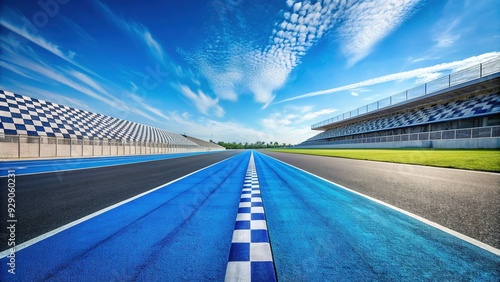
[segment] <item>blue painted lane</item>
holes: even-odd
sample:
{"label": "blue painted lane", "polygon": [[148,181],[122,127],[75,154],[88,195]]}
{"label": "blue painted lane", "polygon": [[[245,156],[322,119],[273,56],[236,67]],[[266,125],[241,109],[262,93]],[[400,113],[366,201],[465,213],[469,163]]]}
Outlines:
{"label": "blue painted lane", "polygon": [[356,194],[259,153],[255,153],[255,160],[260,183],[278,280],[285,281],[371,281],[376,280],[399,281],[420,281],[424,280],[447,281],[497,281],[500,276],[500,257],[496,255],[395,210]]}
{"label": "blue painted lane", "polygon": [[15,169],[17,177],[18,176],[29,174],[53,172],[103,167],[108,166],[120,165],[144,162],[162,160],[204,154],[217,153],[212,151],[213,152],[194,152],[186,153],[166,154],[144,155],[133,155],[121,156],[99,157],[75,158],[46,159],[42,160],[24,160],[0,161],[0,177],[7,177],[7,169]]}
{"label": "blue painted lane", "polygon": [[224,161],[99,215],[45,239],[16,253],[16,274],[12,275],[7,272],[7,257],[1,259],[1,281],[119,281],[123,280],[158,281],[177,281],[181,280],[198,281],[213,280],[221,282],[224,278],[234,225],[235,215],[237,214],[241,191],[250,155],[250,152],[244,152]]}

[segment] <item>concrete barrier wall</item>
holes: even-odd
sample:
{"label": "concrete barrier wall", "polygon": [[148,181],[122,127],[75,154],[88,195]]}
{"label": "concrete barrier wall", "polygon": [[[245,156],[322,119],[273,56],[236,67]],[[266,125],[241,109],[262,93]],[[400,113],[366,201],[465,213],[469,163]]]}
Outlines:
{"label": "concrete barrier wall", "polygon": [[59,139],[46,137],[20,136],[0,136],[0,159],[33,158],[75,157],[90,156],[111,156],[126,155],[149,154],[162,154],[203,151],[210,151],[210,148],[199,146],[188,146],[168,144],[140,143],[122,143],[118,141],[98,140],[94,141],[90,140],[79,140]]}
{"label": "concrete barrier wall", "polygon": [[5,158],[17,158],[18,156],[18,144],[14,143],[1,143],[0,146],[1,155]]}
{"label": "concrete barrier wall", "polygon": [[41,146],[40,158],[41,157],[51,157],[56,155],[56,144],[45,144]]}
{"label": "concrete barrier wall", "polygon": [[[64,145],[58,144],[57,148],[57,152],[58,156],[69,157],[71,156],[70,145],[68,145],[62,144]],[[29,157],[35,157],[33,155]]]}

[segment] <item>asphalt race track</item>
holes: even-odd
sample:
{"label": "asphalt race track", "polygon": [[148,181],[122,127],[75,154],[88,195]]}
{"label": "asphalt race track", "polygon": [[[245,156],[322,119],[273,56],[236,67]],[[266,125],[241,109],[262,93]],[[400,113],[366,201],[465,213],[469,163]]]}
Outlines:
{"label": "asphalt race track", "polygon": [[[103,167],[137,163],[179,158],[187,156],[192,156],[204,154],[210,154],[215,152],[194,152],[190,153],[159,154],[149,155],[136,155],[114,156],[102,156],[94,157],[72,158],[45,159],[37,160],[31,159],[26,160],[4,161],[0,163],[2,167],[6,166],[10,169],[14,169],[17,176],[50,172],[68,172],[66,171],[94,168],[103,168]],[[0,177],[4,177],[7,176],[7,170],[2,170],[0,173]]]}
{"label": "asphalt race track", "polygon": [[467,277],[473,280],[493,280],[498,274],[499,256],[486,251],[419,221],[400,212],[358,195],[273,159],[257,154],[256,164],[259,175],[276,269],[278,278],[284,281],[323,281],[325,277],[347,281],[406,281],[425,280],[450,281]]}
{"label": "asphalt race track", "polygon": [[418,215],[500,249],[500,174],[410,165],[317,156],[279,153],[263,151],[263,153],[341,185]]}
{"label": "asphalt race track", "polygon": [[[19,244],[50,231],[61,226],[136,195],[154,188],[229,157],[236,155],[237,151],[228,151],[223,153],[195,155],[187,157],[174,158],[145,162],[111,166],[106,166],[110,163],[99,158],[95,159],[104,167],[65,171],[69,167],[73,168],[80,164],[87,168],[88,162],[75,159],[61,162],[65,165],[56,165],[55,169],[64,168],[55,172],[22,176],[16,176],[16,212],[18,223],[18,229],[15,240]],[[41,161],[42,165],[35,165],[36,169],[43,166],[46,170],[55,168],[52,164],[45,165],[49,161]],[[6,178],[2,177],[0,181],[0,187],[7,187]],[[6,236],[5,222],[1,221],[2,235]],[[7,209],[6,202],[2,201],[1,205],[2,211]],[[3,190],[2,198],[7,199],[6,190]],[[132,158],[127,158],[121,162],[131,162]],[[6,248],[5,244],[2,244],[2,250]],[[20,162],[14,162],[18,167]],[[26,162],[21,162],[24,167]],[[143,156],[137,156],[142,160]]]}
{"label": "asphalt race track", "polygon": [[[2,242],[0,265],[0,281],[180,281],[221,281],[244,273],[256,281],[264,275],[258,264],[271,259],[277,279],[283,281],[319,281],[330,280],[361,281],[384,280],[398,281],[445,280],[497,281],[500,274],[500,250],[447,230],[412,215],[413,213],[459,232],[458,215],[450,215],[447,222],[439,222],[439,215],[461,209],[472,218],[463,222],[466,231],[477,229],[482,234],[492,226],[493,230],[482,239],[495,242],[494,218],[489,215],[477,215],[471,203],[480,203],[482,209],[495,215],[498,191],[490,187],[499,181],[495,174],[481,174],[461,185],[449,186],[471,176],[459,177],[465,172],[407,166],[399,168],[376,162],[351,161],[352,165],[339,159],[244,151],[227,151],[144,162],[35,174],[16,177],[16,228],[15,275],[8,272],[11,253]],[[295,167],[304,169],[376,199],[371,199]],[[263,238],[269,241],[272,257],[257,250],[265,242]],[[462,190],[476,182],[468,202]],[[239,265],[227,276],[228,262]],[[476,183],[483,178],[486,189]],[[291,166],[267,155],[286,160]],[[250,181],[248,170],[255,165]],[[6,186],[4,176],[0,185]],[[472,219],[485,217],[480,221]]]}
{"label": "asphalt race track", "polygon": [[[230,246],[219,242],[230,242],[242,186],[250,153],[225,152],[217,155],[226,161],[211,166],[197,173],[99,215],[54,235],[16,253],[18,266],[15,280],[22,281],[50,280],[63,281],[77,280],[88,281],[88,277],[95,281],[128,280],[176,281],[183,279],[198,281],[223,277]],[[168,167],[162,167],[154,175],[152,169],[157,164],[151,164],[137,175],[145,175],[150,178],[163,175]],[[185,169],[180,164],[188,165],[196,161],[203,162],[203,160],[187,157],[184,162],[171,164],[170,168],[177,167],[185,173]],[[122,171],[116,180],[138,168],[134,165],[130,171]],[[214,164],[214,154],[204,164]],[[6,271],[1,272],[2,277],[9,278],[5,275]],[[2,261],[2,271],[6,264]]]}

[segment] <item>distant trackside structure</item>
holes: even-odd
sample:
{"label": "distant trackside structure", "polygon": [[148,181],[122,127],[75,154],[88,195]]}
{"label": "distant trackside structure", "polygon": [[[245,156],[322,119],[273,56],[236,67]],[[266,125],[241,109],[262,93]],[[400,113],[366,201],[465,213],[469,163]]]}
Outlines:
{"label": "distant trackside structure", "polygon": [[406,148],[410,147],[425,148],[500,148],[500,58],[493,60],[459,71],[387,98],[313,125],[311,129],[323,131],[322,132],[296,146],[304,148]]}
{"label": "distant trackside structure", "polygon": [[96,113],[90,112],[10,92],[0,90],[0,159],[17,158],[40,158],[119,155],[173,153],[222,150],[226,149],[219,145],[145,125]]}

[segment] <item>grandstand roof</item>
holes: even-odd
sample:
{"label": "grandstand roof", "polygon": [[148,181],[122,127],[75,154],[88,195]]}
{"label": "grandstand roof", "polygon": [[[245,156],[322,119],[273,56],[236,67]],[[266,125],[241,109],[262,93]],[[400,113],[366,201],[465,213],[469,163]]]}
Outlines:
{"label": "grandstand roof", "polygon": [[[347,124],[388,114],[443,100],[450,99],[461,96],[465,94],[470,94],[500,86],[500,58],[492,61],[484,63],[485,64],[491,64],[491,68],[487,74],[482,73],[483,64],[443,77],[436,80],[376,102],[359,108],[355,110],[310,126],[314,130],[323,131]],[[454,76],[463,76],[464,71],[468,76],[471,70],[480,77],[455,84],[448,87],[446,84],[450,85]],[[444,89],[433,91],[427,91],[433,86],[433,82],[443,84],[443,79],[445,85]],[[414,91],[420,92],[413,99],[411,95]],[[404,101],[398,101],[395,99],[401,99]]]}

